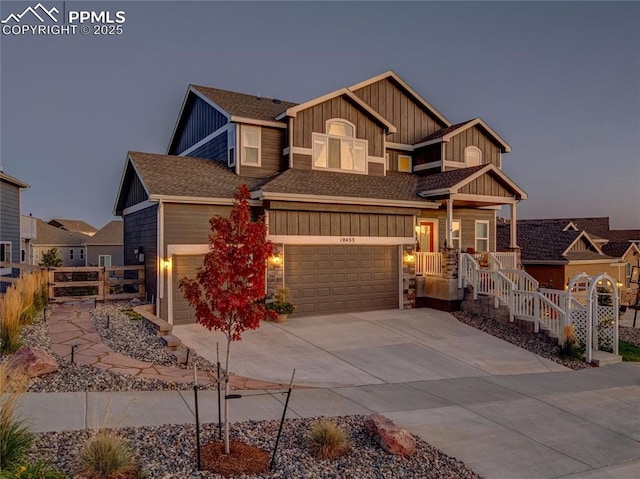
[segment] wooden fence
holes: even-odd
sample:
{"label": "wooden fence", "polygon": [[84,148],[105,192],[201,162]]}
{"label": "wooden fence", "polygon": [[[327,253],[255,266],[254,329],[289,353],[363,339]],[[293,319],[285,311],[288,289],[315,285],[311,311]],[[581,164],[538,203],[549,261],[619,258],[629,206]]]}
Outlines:
{"label": "wooden fence", "polygon": [[145,287],[144,266],[98,267],[66,267],[44,268],[36,266],[14,263],[0,263],[0,268],[12,268],[11,276],[4,275],[0,277],[0,283],[14,284],[21,274],[44,269],[48,270],[48,289],[49,301],[59,303],[67,301],[88,300],[106,301],[138,298],[143,299],[145,295]]}

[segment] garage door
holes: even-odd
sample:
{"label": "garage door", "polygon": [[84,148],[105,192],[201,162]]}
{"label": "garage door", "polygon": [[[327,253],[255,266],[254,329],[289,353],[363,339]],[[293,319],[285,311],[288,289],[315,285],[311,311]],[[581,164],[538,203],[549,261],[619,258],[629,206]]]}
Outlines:
{"label": "garage door", "polygon": [[297,306],[296,313],[306,315],[361,311],[380,309],[395,309],[399,307],[399,297],[398,246],[298,246],[286,245],[284,250],[285,264],[285,285],[290,289],[292,302]]}
{"label": "garage door", "polygon": [[203,255],[173,255],[172,260],[173,274],[172,281],[173,325],[187,324],[196,322],[194,308],[190,307],[188,303],[184,298],[178,284],[183,277],[195,278],[197,268],[202,267]]}

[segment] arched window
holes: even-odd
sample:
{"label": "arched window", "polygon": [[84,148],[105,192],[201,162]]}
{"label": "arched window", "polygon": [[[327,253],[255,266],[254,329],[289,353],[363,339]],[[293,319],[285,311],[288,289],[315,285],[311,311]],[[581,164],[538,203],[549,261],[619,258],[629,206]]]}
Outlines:
{"label": "arched window", "polygon": [[366,173],[367,141],[355,138],[355,125],[344,119],[331,119],[326,121],[326,134],[317,133],[313,133],[313,169],[319,169],[340,170],[345,171]]}
{"label": "arched window", "polygon": [[336,136],[353,138],[355,135],[355,126],[351,123],[345,120],[332,119],[327,121],[327,126],[326,130],[328,135]]}
{"label": "arched window", "polygon": [[467,167],[476,166],[482,164],[482,151],[475,146],[467,146],[464,151],[465,162]]}

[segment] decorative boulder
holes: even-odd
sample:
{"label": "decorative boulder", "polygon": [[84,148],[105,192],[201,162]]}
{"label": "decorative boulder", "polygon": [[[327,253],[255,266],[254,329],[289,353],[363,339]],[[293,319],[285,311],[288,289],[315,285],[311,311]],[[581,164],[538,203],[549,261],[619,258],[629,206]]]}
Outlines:
{"label": "decorative boulder", "polygon": [[391,420],[379,414],[373,414],[365,419],[365,423],[369,436],[376,440],[385,451],[398,456],[408,457],[414,455],[416,442],[412,434],[397,425]]}
{"label": "decorative boulder", "polygon": [[9,361],[7,365],[7,371],[10,376],[17,374],[23,374],[30,378],[39,376],[56,371],[58,368],[57,360],[52,356],[44,351],[33,348],[25,347],[17,351]]}

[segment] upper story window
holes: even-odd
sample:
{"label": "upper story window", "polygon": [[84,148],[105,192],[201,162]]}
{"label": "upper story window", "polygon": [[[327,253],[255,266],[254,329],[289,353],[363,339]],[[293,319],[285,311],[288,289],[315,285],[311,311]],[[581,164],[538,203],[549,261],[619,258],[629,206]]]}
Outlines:
{"label": "upper story window", "polygon": [[69,260],[74,260],[74,249],[70,249],[69,252]]}
{"label": "upper story window", "polygon": [[251,166],[260,166],[261,162],[260,163],[261,132],[261,128],[252,126],[242,125],[241,129],[242,133],[242,149],[241,164]]}
{"label": "upper story window", "polygon": [[12,261],[12,246],[11,242],[0,242],[0,261],[3,262],[11,263]]}
{"label": "upper story window", "polygon": [[236,129],[234,124],[230,125],[227,133],[228,137],[228,167],[235,167],[236,163],[235,153],[236,135]]}
{"label": "upper story window", "polygon": [[405,155],[398,155],[398,171],[401,172],[412,172],[412,160],[411,156]]}
{"label": "upper story window", "polygon": [[313,133],[313,168],[318,169],[339,170],[357,172],[366,172],[367,141],[355,138],[355,126],[346,120],[328,120],[326,126],[327,134]]}
{"label": "upper story window", "polygon": [[478,147],[474,146],[469,146],[464,149],[465,162],[468,167],[477,166],[482,164],[482,151]]}

